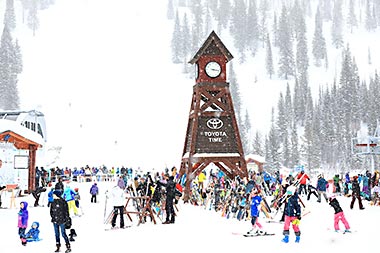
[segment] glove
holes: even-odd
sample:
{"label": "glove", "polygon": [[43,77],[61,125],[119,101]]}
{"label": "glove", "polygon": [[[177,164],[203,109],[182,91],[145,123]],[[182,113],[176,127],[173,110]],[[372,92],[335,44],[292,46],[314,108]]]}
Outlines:
{"label": "glove", "polygon": [[302,217],[300,215],[296,217],[298,218],[296,219],[301,220]]}

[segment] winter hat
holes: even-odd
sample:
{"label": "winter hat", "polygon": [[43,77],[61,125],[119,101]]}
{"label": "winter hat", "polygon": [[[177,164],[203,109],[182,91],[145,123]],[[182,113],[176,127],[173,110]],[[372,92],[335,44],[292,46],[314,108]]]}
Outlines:
{"label": "winter hat", "polygon": [[292,185],[290,186],[288,186],[286,190],[286,194],[289,195],[293,195],[296,191],[296,187]]}
{"label": "winter hat", "polygon": [[60,190],[55,190],[54,189],[53,194],[59,197],[63,194],[62,193]]}

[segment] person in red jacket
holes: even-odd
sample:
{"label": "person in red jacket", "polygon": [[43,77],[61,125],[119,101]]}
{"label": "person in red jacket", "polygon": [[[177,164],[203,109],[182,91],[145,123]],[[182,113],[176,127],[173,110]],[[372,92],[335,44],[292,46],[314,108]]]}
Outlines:
{"label": "person in red jacket", "polygon": [[297,176],[296,178],[299,183],[298,194],[301,195],[303,191],[306,196],[307,194],[307,190],[306,188],[307,180],[310,180],[309,176],[303,171],[305,170],[301,170],[301,171]]}

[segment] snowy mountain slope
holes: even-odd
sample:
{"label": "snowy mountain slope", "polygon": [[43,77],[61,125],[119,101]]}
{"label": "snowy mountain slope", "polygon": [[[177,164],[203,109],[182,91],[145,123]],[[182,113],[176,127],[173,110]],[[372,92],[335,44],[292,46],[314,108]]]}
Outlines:
{"label": "snowy mountain slope", "polygon": [[[172,64],[170,46],[174,22],[166,18],[167,1],[139,1],[131,3],[124,1],[84,0],[78,1],[70,0],[58,1],[49,8],[40,12],[40,26],[34,38],[31,31],[21,22],[21,10],[19,1],[15,1],[17,18],[20,24],[14,33],[20,44],[24,61],[24,71],[19,77],[19,87],[22,106],[26,108],[37,108],[45,113],[47,118],[49,146],[63,146],[60,159],[56,165],[65,166],[101,165],[142,167],[146,169],[179,166],[184,141],[193,82],[188,76],[182,73],[184,66]],[[224,31],[220,36],[223,42],[235,57],[232,62],[243,96],[243,100],[250,114],[253,128],[266,134],[269,128],[272,107],[276,108],[279,92],[285,92],[286,82],[293,86],[294,80],[268,79],[265,68],[265,48],[261,49],[254,58],[250,58],[243,64],[239,63],[238,54],[228,34]],[[351,34],[345,25],[344,36],[359,67],[359,72],[362,79],[368,79],[379,66],[378,50],[379,32],[368,33],[362,28],[355,29]],[[328,47],[329,69],[314,67],[310,60],[309,79],[313,93],[317,94],[319,88],[330,84],[339,77],[342,51],[331,47],[330,34],[331,22],[326,22],[323,27]],[[314,30],[314,17],[317,1],[312,1],[312,15],[308,16],[307,23],[309,54],[311,56],[311,43]],[[364,21],[362,1],[357,1],[357,16],[361,15],[361,25]],[[275,1],[277,12],[279,16],[282,1]],[[274,63],[278,64],[278,53],[274,48]],[[368,64],[368,50],[372,55],[372,65]],[[199,44],[203,43],[204,37]]]}

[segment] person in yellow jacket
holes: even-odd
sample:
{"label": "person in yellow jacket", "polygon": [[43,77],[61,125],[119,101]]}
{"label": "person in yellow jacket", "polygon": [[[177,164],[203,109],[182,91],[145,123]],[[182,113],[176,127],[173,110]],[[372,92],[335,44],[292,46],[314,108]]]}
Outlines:
{"label": "person in yellow jacket", "polygon": [[198,183],[199,191],[202,192],[203,192],[204,184],[205,179],[206,181],[206,176],[204,171],[202,171],[198,176]]}

